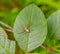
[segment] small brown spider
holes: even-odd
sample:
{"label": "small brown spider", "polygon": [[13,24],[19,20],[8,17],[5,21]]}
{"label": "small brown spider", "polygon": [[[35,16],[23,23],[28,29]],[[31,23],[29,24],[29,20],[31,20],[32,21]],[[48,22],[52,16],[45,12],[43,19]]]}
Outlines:
{"label": "small brown spider", "polygon": [[27,26],[26,28],[25,26],[24,31],[28,33],[29,31],[30,33],[30,30]]}

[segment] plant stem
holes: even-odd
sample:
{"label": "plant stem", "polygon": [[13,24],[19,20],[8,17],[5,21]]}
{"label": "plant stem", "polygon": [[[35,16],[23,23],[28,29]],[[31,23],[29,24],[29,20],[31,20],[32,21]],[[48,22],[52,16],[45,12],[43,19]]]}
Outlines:
{"label": "plant stem", "polygon": [[9,32],[13,32],[13,30],[8,29],[4,29]]}
{"label": "plant stem", "polygon": [[40,46],[40,47],[49,51],[51,50],[47,47],[43,45]]}
{"label": "plant stem", "polygon": [[49,51],[49,52],[53,52],[56,51],[60,53],[60,50],[55,49],[57,48],[52,47],[48,47],[44,45],[41,45],[40,47]]}
{"label": "plant stem", "polygon": [[9,28],[4,30],[8,31],[13,32],[13,28],[7,24],[1,21],[0,20],[0,24],[6,27],[7,28]]}

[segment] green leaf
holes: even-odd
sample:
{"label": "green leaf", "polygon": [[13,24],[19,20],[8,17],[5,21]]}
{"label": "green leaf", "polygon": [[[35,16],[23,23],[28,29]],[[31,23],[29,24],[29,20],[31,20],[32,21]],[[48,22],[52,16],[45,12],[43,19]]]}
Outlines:
{"label": "green leaf", "polygon": [[44,41],[46,37],[47,33],[47,22],[44,16],[44,15],[40,9],[41,8],[39,8],[34,4],[32,4],[26,7],[20,12],[16,18],[16,20],[14,26],[14,36],[18,44],[21,48],[22,49],[26,52],[26,51],[29,52],[35,49],[41,45],[42,45],[42,44]]}
{"label": "green leaf", "polygon": [[48,24],[49,34],[52,38],[53,36],[59,40],[60,38],[60,10],[58,11],[57,11],[50,15],[48,19]]}
{"label": "green leaf", "polygon": [[[0,38],[3,37],[5,38],[3,39],[7,39],[8,38],[7,35],[4,30],[0,27]],[[3,33],[4,33],[4,34],[3,35]]]}
{"label": "green leaf", "polygon": [[7,39],[7,35],[4,30],[0,27],[0,54],[15,54],[15,41],[11,41]]}

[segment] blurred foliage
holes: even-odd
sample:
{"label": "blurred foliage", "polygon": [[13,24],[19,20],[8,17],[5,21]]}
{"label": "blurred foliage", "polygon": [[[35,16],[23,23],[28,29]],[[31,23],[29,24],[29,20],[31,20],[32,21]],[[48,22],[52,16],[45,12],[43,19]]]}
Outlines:
{"label": "blurred foliage", "polygon": [[[60,0],[0,0],[0,21],[2,21],[13,27],[16,16],[19,12],[21,10],[26,6],[30,4],[30,3],[34,3],[38,5],[37,6],[41,8],[41,9],[45,15],[45,16],[47,19],[49,15],[55,11],[58,11],[56,10],[60,9]],[[53,37],[48,37],[48,35],[44,43],[45,44],[49,47],[55,47],[57,52],[58,48],[55,46],[60,46],[60,40],[58,40]],[[60,54],[60,53],[56,52],[50,52],[46,50],[39,47],[38,48],[31,52],[34,52],[32,54],[36,53],[37,54]],[[22,50],[20,49],[18,48],[20,47],[16,47],[17,49],[16,50],[16,54],[24,54]],[[60,50],[60,48],[58,49]],[[59,51],[59,52],[60,52],[60,51]]]}

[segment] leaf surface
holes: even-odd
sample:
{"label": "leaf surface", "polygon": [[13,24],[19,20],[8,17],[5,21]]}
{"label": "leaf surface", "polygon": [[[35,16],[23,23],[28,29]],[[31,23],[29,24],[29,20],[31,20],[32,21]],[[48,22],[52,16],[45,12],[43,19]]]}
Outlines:
{"label": "leaf surface", "polygon": [[50,15],[50,17],[48,19],[48,25],[49,35],[52,36],[53,36],[59,40],[60,38],[60,10],[58,11],[57,11]]}
{"label": "leaf surface", "polygon": [[47,22],[45,18],[43,13],[42,12],[35,4],[32,4],[26,7],[20,12],[16,18],[16,20],[14,26],[14,36],[18,44],[21,48],[22,49],[26,52],[27,50],[27,52],[31,51],[35,49],[41,45],[42,45],[42,44],[44,41],[46,37],[47,33]]}
{"label": "leaf surface", "polygon": [[12,41],[7,39],[7,35],[4,30],[0,27],[0,54],[15,54],[15,41]]}

